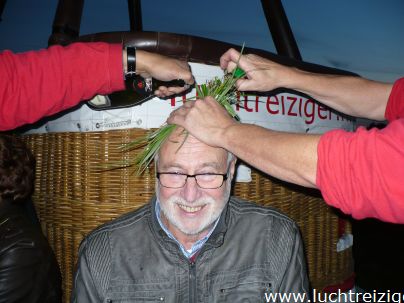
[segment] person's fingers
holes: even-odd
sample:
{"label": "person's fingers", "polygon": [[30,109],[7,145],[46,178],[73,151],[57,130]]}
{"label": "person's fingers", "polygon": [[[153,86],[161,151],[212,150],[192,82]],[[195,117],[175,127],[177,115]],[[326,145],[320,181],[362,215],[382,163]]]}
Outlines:
{"label": "person's fingers", "polygon": [[167,87],[163,86],[160,86],[155,92],[154,90],[154,95],[160,98],[163,98],[169,95],[169,93]]}
{"label": "person's fingers", "polygon": [[156,90],[154,91],[154,95],[161,98],[162,97],[167,97],[167,96],[180,94],[187,90],[188,89],[186,86],[182,87],[169,87],[161,86]]}
{"label": "person's fingers", "polygon": [[218,104],[212,96],[208,96],[203,99],[199,99],[194,102],[208,102],[212,103],[213,102],[217,104]]}
{"label": "person's fingers", "polygon": [[246,79],[240,79],[236,81],[236,86],[237,90],[242,91],[246,91],[248,87],[248,82],[247,84],[248,80]]}
{"label": "person's fingers", "polygon": [[184,121],[185,115],[182,115],[182,114],[175,111],[173,111],[169,116],[167,119],[167,123],[169,124],[173,124],[182,125],[180,124]]}
{"label": "person's fingers", "polygon": [[221,62],[220,60],[222,70],[223,69],[226,69],[228,73],[230,73],[234,71],[234,70],[237,66],[244,70],[248,75],[248,71],[254,68],[254,65],[251,59],[254,58],[254,55],[246,54],[248,55],[243,55],[239,52],[233,49],[229,49],[221,58]]}
{"label": "person's fingers", "polygon": [[173,79],[179,79],[183,80],[188,87],[194,84],[195,82],[194,78],[191,72],[190,71],[186,71],[183,70],[179,71]]}
{"label": "person's fingers", "polygon": [[184,108],[190,108],[194,106],[195,102],[196,101],[189,101],[185,102],[182,106]]}
{"label": "person's fingers", "polygon": [[169,87],[168,86],[167,91],[170,95],[179,94],[185,91],[185,88],[183,87]]}
{"label": "person's fingers", "polygon": [[189,112],[189,111],[192,107],[193,106],[189,107],[190,106],[186,107],[185,104],[193,102],[194,101],[188,101],[182,106],[172,111],[169,116],[167,120],[168,125],[169,124],[173,124],[182,125],[185,120],[185,118]]}
{"label": "person's fingers", "polygon": [[220,65],[222,69],[227,69],[230,62],[237,62],[238,58],[240,57],[240,53],[234,49],[232,48],[231,48],[222,55],[220,59]]}
{"label": "person's fingers", "polygon": [[228,73],[232,73],[233,71],[237,66],[237,64],[231,61],[230,61],[227,67],[227,71]]}
{"label": "person's fingers", "polygon": [[238,81],[237,79],[236,86],[237,90],[242,91],[261,91],[261,89],[259,88],[254,80],[246,79],[239,79]]}
{"label": "person's fingers", "polygon": [[230,50],[226,51],[220,58],[220,66],[223,70],[227,69],[228,65],[229,62],[231,61],[229,52]]}
{"label": "person's fingers", "polygon": [[192,74],[191,69],[188,63],[184,61],[179,61],[179,63],[182,68],[179,72],[177,76],[177,79],[181,79],[184,80],[185,84],[188,85],[187,89],[191,84],[192,86],[195,82],[194,78]]}
{"label": "person's fingers", "polygon": [[181,115],[185,115],[189,109],[193,106],[190,103],[194,102],[192,101],[187,101],[181,106],[177,108],[172,111],[171,112],[169,116]]}

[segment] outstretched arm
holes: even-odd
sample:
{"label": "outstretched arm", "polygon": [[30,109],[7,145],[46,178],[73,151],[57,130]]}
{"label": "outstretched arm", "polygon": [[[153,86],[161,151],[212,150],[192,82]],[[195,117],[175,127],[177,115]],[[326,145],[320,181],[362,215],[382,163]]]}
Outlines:
{"label": "outstretched arm", "polygon": [[353,133],[340,130],[334,130],[321,135],[296,134],[269,130],[255,125],[236,123],[216,101],[209,97],[203,100],[189,101],[170,115],[168,122],[182,126],[194,136],[207,144],[224,148],[235,154],[239,158],[261,170],[277,178],[307,187],[315,187],[320,189],[325,200],[329,204],[358,219],[373,217],[387,222],[404,223],[404,205],[401,201],[404,194],[402,183],[403,178],[404,146],[399,142],[404,142],[404,119],[391,122],[384,130],[373,129],[369,131],[362,128]]}
{"label": "outstretched arm", "polygon": [[[48,116],[76,105],[82,100],[87,100],[97,94],[106,94],[124,89],[124,69],[123,62],[126,62],[126,53],[120,44],[99,43],[75,43],[66,47],[54,46],[48,49],[17,54],[7,51],[0,53],[0,131],[14,128],[21,125],[34,122],[45,116]],[[156,54],[137,50],[137,67],[136,72],[143,76],[150,76],[165,81],[176,79],[182,79],[189,84],[193,83],[192,75],[187,63]],[[156,93],[160,96],[166,96],[170,94],[183,92],[184,88],[176,87],[168,89],[164,87]]]}
{"label": "outstretched arm", "polygon": [[79,101],[91,98],[97,93],[106,94],[116,90],[124,89],[122,58],[122,48],[119,44],[111,45],[103,43],[77,43],[66,47],[54,46],[48,49],[17,54],[7,51],[0,54],[0,76],[1,80],[0,87],[0,130],[8,130],[27,123],[33,123],[41,118],[55,113],[76,105]]}
{"label": "outstretched arm", "polygon": [[[275,177],[286,181],[309,187],[316,187],[320,189],[326,202],[357,218],[374,217],[384,221],[399,223],[404,223],[404,204],[401,203],[404,191],[402,184],[403,172],[401,163],[404,158],[403,138],[404,130],[401,79],[398,83],[390,97],[388,111],[389,125],[381,131],[375,129],[368,131],[362,128],[353,133],[340,130],[330,131],[322,135],[296,134],[269,130],[254,125],[242,124],[235,122],[218,103],[211,98],[186,103],[180,108],[171,113],[167,123],[180,125],[200,140],[210,145],[222,147],[230,151],[246,162]],[[255,73],[246,80],[238,80],[239,89],[251,90],[249,89],[270,90],[278,86],[269,86],[268,83],[274,83],[283,77],[274,77],[272,82],[258,81],[258,77],[268,72],[266,70]],[[386,87],[382,89],[373,88],[379,93],[379,97],[369,96],[373,106],[367,105],[367,110],[374,112],[367,117],[382,117],[380,111],[384,114],[386,105],[378,106],[376,100],[390,95],[391,85],[377,84]],[[352,96],[363,95],[363,87],[356,92],[354,88]],[[243,57],[239,65],[249,74],[252,70],[241,64]],[[296,71],[289,69],[281,69],[287,73]],[[343,76],[338,81],[344,82]],[[372,91],[372,83],[368,91]],[[257,87],[261,83],[266,85]],[[347,103],[345,108],[351,106]]]}
{"label": "outstretched arm", "polygon": [[346,114],[353,116],[377,120],[384,120],[387,102],[392,88],[392,84],[383,83],[352,76],[328,75],[307,72],[291,67],[285,66],[252,54],[244,55],[240,57],[240,53],[233,49],[229,49],[221,58],[221,67],[230,71],[234,69],[237,63],[247,73],[247,79],[238,79],[237,86],[240,91],[269,91],[281,87],[299,91],[311,96],[318,101],[328,106]]}

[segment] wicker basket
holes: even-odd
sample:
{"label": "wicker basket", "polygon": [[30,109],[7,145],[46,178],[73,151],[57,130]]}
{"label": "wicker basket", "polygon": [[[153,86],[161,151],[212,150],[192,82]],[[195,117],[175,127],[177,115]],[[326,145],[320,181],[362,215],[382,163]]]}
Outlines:
{"label": "wicker basket", "polygon": [[[154,174],[152,166],[141,178],[133,175],[133,168],[119,169],[104,171],[99,170],[102,164],[123,161],[134,156],[135,152],[121,152],[119,147],[137,137],[146,134],[146,129],[130,129],[104,132],[80,133],[57,133],[28,135],[23,137],[36,156],[37,162],[36,179],[34,201],[42,227],[56,253],[63,277],[64,298],[65,302],[69,301],[79,244],[86,234],[99,225],[115,218],[121,214],[137,208],[147,203],[154,193]],[[338,238],[338,229],[341,219],[323,201],[320,197],[289,188],[254,170],[252,183],[237,183],[234,190],[235,195],[262,205],[275,207],[289,216],[297,222],[303,235],[311,285],[316,289],[320,289],[327,285],[339,283],[352,274],[351,250],[336,253],[336,245]]]}

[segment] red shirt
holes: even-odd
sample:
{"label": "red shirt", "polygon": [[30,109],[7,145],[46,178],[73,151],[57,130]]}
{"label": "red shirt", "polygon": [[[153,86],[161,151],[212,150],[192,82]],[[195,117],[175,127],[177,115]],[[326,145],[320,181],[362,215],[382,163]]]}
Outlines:
{"label": "red shirt", "polygon": [[362,127],[352,134],[341,130],[330,131],[321,137],[318,148],[317,186],[321,191],[326,202],[330,205],[336,207],[358,219],[372,217],[385,221],[399,223],[404,223],[404,77],[395,82],[386,109],[385,116],[389,123],[383,130],[375,129],[367,130]]}
{"label": "red shirt", "polygon": [[82,100],[90,99],[96,94],[107,94],[117,90],[124,90],[122,56],[122,46],[118,44],[94,43],[75,43],[67,47],[53,46],[48,49],[17,54],[7,51],[0,53],[0,130],[7,130],[25,124],[34,122],[45,116],[51,115],[78,104]]}

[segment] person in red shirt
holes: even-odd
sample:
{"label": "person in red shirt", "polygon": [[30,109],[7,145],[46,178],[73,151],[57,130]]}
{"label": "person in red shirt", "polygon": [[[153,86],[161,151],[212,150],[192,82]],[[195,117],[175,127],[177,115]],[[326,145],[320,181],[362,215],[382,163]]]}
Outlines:
{"label": "person in red shirt", "polygon": [[297,134],[270,130],[255,125],[239,123],[230,118],[226,111],[211,98],[188,102],[172,113],[167,121],[183,127],[200,140],[212,146],[225,148],[249,164],[277,178],[300,185],[319,189],[327,203],[358,219],[372,217],[385,221],[404,224],[404,187],[402,183],[404,179],[404,78],[397,80],[394,85],[373,81],[358,77],[315,74],[284,66],[252,54],[242,55],[232,48],[221,56],[221,67],[231,72],[238,64],[246,73],[246,78],[237,80],[237,88],[242,91],[268,91],[281,87],[301,91],[326,105],[346,114],[376,120],[388,120],[389,124],[383,130],[359,128],[356,132],[333,130],[320,135]]}
{"label": "person in red shirt", "polygon": [[[7,50],[0,53],[0,131],[13,129],[24,124],[35,122],[44,116],[48,116],[73,106],[98,94],[106,94],[125,89],[124,76],[127,71],[127,53],[121,44],[110,44],[99,42],[92,43],[75,43],[66,47],[54,46],[44,50],[15,54]],[[163,81],[182,79],[188,84],[193,84],[194,81],[188,63],[141,50],[136,50],[136,73],[144,77],[153,77]],[[186,87],[161,87],[154,93],[161,98],[171,94],[181,93]]]}

